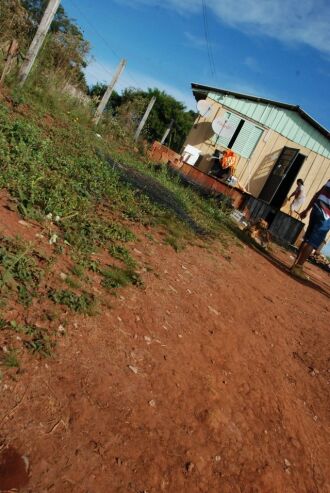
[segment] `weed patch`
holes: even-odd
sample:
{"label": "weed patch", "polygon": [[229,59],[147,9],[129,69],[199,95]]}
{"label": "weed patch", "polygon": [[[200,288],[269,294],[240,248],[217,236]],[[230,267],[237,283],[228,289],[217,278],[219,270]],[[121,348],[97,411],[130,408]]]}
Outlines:
{"label": "weed patch", "polygon": [[77,289],[81,288],[81,283],[75,279],[69,276],[65,279],[65,282],[69,287],[73,289]]}
{"label": "weed patch", "polygon": [[78,295],[72,291],[66,290],[49,290],[48,296],[54,303],[63,305],[67,306],[70,310],[84,314],[92,315],[95,308],[96,303],[94,295],[86,292],[82,292],[82,294]]}
{"label": "weed patch", "polygon": [[129,269],[122,269],[115,266],[111,266],[106,269],[102,270],[101,273],[103,277],[101,284],[105,289],[109,290],[113,290],[117,288],[126,286],[132,284],[136,286],[142,286],[142,281],[139,275],[133,271]]}
{"label": "weed patch", "polygon": [[109,252],[112,257],[117,259],[121,261],[128,267],[132,269],[136,268],[136,262],[130,254],[128,250],[124,247],[120,245],[111,245],[109,248]]}
{"label": "weed patch", "polygon": [[72,274],[73,274],[79,278],[82,278],[84,275],[85,270],[83,266],[78,264],[76,264],[72,266],[71,270]]}
{"label": "weed patch", "polygon": [[20,239],[12,239],[1,237],[0,256],[0,289],[2,293],[16,289],[18,301],[26,307],[30,305],[35,294],[43,273],[43,271],[39,268],[31,244],[24,244]]}
{"label": "weed patch", "polygon": [[2,358],[2,364],[8,368],[18,368],[20,367],[20,363],[18,357],[18,351],[12,348],[7,351]]}
{"label": "weed patch", "polygon": [[50,337],[46,330],[47,329],[42,329],[32,324],[22,324],[18,323],[14,320],[10,322],[2,319],[0,325],[2,330],[7,329],[11,330],[18,334],[24,337],[23,345],[30,351],[38,354],[45,357],[51,355],[52,351],[55,346],[55,343]]}
{"label": "weed patch", "polygon": [[46,332],[42,330],[34,330],[32,336],[30,340],[24,341],[24,345],[27,349],[33,353],[37,353],[41,356],[46,357],[51,357],[54,346],[55,348],[55,344]]}

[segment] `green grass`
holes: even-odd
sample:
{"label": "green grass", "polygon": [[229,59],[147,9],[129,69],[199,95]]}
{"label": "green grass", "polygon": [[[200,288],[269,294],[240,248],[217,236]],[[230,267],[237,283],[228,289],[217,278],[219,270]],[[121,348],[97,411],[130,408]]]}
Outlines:
{"label": "green grass", "polygon": [[132,284],[138,286],[142,286],[142,281],[137,273],[130,269],[122,269],[115,266],[111,266],[102,270],[101,273],[103,277],[101,284],[104,288],[111,291],[117,288],[123,287]]}
{"label": "green grass", "polygon": [[136,266],[136,262],[133,258],[129,252],[127,248],[126,248],[121,245],[110,245],[109,250],[109,252],[112,257],[121,261],[128,267],[133,270]]}
{"label": "green grass", "polygon": [[84,291],[80,294],[76,294],[75,292],[68,290],[57,290],[51,289],[48,294],[49,299],[56,304],[64,305],[68,307],[70,310],[84,314],[90,315],[94,312],[96,301],[94,295]]}
{"label": "green grass", "polygon": [[7,353],[6,352],[2,358],[2,364],[8,368],[18,368],[20,367],[20,363],[18,357],[18,351],[14,349],[10,348]]}
{"label": "green grass", "polygon": [[12,296],[15,292],[17,301],[25,307],[30,306],[36,293],[36,289],[40,282],[44,271],[39,267],[36,255],[31,244],[27,243],[22,240],[17,238],[14,239],[2,236],[0,238],[0,291],[3,296]]}
{"label": "green grass", "polygon": [[[23,344],[27,349],[33,353],[37,353],[42,356],[46,357],[51,356],[53,348],[55,347],[55,342],[49,335],[46,329],[42,329],[32,324],[24,324],[18,323],[14,320],[9,322],[1,318],[0,323],[0,330],[5,330],[3,329],[11,330],[18,334],[25,336],[24,339]],[[15,356],[11,353],[10,358],[12,358]]]}
{"label": "green grass", "polygon": [[81,282],[80,282],[72,277],[70,276],[68,276],[65,280],[65,282],[70,288],[75,289],[80,289],[82,287]]}
{"label": "green grass", "polygon": [[82,278],[83,277],[85,272],[85,268],[81,265],[77,264],[74,264],[71,269],[72,274],[78,277],[78,278]]}
{"label": "green grass", "polygon": [[[144,174],[152,177],[172,192],[191,217],[206,229],[214,233],[218,231],[227,214],[215,200],[203,198],[191,188],[182,185],[179,179],[172,176],[165,167],[157,172],[145,157],[129,150],[130,140],[125,143],[126,152],[122,150],[124,135],[106,119],[98,130],[102,135],[102,139],[97,138],[91,120],[90,109],[49,87],[29,85],[21,91],[16,89],[16,100],[29,101],[30,108],[28,117],[12,113],[0,102],[0,187],[6,186],[17,199],[20,212],[25,216],[41,220],[49,213],[60,216],[61,238],[69,243],[75,249],[89,253],[96,248],[104,246],[110,241],[131,241],[134,235],[120,224],[120,217],[144,224],[158,224],[168,212],[150,201],[146,195],[123,183],[118,174],[108,163],[105,157],[109,156],[136,168]],[[116,215],[117,219],[110,223],[98,209],[98,205],[107,203],[107,212]],[[46,127],[42,124],[45,113],[49,114],[55,119],[53,125]],[[171,213],[171,220],[174,225],[179,222]],[[118,136],[112,134],[117,131]]]}
{"label": "green grass", "polygon": [[[0,277],[1,307],[13,299],[28,308],[37,297],[48,298],[62,310],[64,306],[77,313],[95,314],[96,298],[82,287],[92,282],[87,273],[92,272],[100,276],[102,286],[111,291],[123,286],[143,284],[135,270],[137,264],[131,253],[131,245],[136,239],[133,229],[133,222],[149,226],[145,237],[154,242],[152,227],[163,231],[164,241],[177,252],[196,240],[196,234],[170,210],[153,202],[145,193],[124,182],[118,172],[109,164],[108,157],[130,166],[159,183],[175,197],[181,209],[211,237],[231,235],[227,228],[227,207],[220,207],[217,200],[203,198],[192,188],[185,186],[164,167],[158,172],[143,154],[135,152],[130,139],[114,120],[104,119],[96,131],[103,136],[98,139],[91,118],[91,108],[57,91],[56,84],[34,84],[30,81],[23,89],[15,88],[11,109],[0,101],[0,189],[6,188],[15,199],[19,213],[24,217],[38,221],[44,229],[44,235],[49,239],[57,235],[50,258],[42,257],[32,244],[18,239],[0,238]],[[70,256],[73,264],[66,282],[69,289],[59,289],[53,284],[52,271],[60,255]],[[124,268],[103,266],[92,254],[107,250],[113,258],[123,263]],[[47,341],[43,342],[42,334],[29,335],[30,349],[35,352],[47,353]],[[42,292],[42,279],[47,283],[48,294]]]}
{"label": "green grass", "polygon": [[55,343],[49,336],[45,330],[35,329],[31,335],[31,340],[24,341],[24,345],[27,349],[33,353],[37,353],[41,356],[48,357],[52,355],[53,348],[55,347]]}
{"label": "green grass", "polygon": [[176,237],[172,235],[167,235],[164,240],[164,243],[169,245],[173,248],[175,252],[179,252],[183,250],[185,246],[185,244],[183,241]]}

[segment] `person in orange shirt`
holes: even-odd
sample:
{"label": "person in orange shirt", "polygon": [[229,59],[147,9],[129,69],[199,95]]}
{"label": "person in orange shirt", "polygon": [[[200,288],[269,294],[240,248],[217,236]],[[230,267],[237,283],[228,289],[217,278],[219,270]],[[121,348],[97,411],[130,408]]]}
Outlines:
{"label": "person in orange shirt", "polygon": [[214,168],[208,173],[213,175],[222,180],[228,181],[234,174],[236,166],[236,154],[230,149],[228,149],[222,152],[218,150],[215,151],[215,154],[208,160],[214,160],[218,161],[219,166],[214,169]]}
{"label": "person in orange shirt", "polygon": [[224,152],[220,165],[221,169],[221,178],[227,180],[231,178],[234,174],[236,166],[236,156],[234,152],[230,149],[229,149]]}

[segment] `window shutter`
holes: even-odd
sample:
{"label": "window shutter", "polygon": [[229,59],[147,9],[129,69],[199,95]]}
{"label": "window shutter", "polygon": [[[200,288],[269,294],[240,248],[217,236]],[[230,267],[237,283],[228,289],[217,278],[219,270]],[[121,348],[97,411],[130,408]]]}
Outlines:
{"label": "window shutter", "polygon": [[263,132],[264,131],[260,128],[247,121],[245,121],[237,137],[233,146],[232,145],[232,150],[241,156],[247,158],[249,158],[252,154]]}
{"label": "window shutter", "polygon": [[[228,147],[228,145],[231,139],[231,137],[224,137],[215,135],[211,138],[214,145],[217,141],[217,147]],[[238,116],[232,113],[226,112],[224,115],[228,122],[232,124],[235,129],[235,131],[237,127],[241,120],[242,119]]]}

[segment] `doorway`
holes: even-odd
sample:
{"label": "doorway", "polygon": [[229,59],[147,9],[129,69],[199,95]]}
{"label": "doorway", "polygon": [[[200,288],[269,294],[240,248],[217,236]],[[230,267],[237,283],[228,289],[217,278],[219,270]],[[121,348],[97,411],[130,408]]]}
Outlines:
{"label": "doorway", "polygon": [[306,158],[303,154],[299,153],[299,149],[284,147],[269,176],[259,196],[259,198],[275,208],[280,209],[282,206]]}

